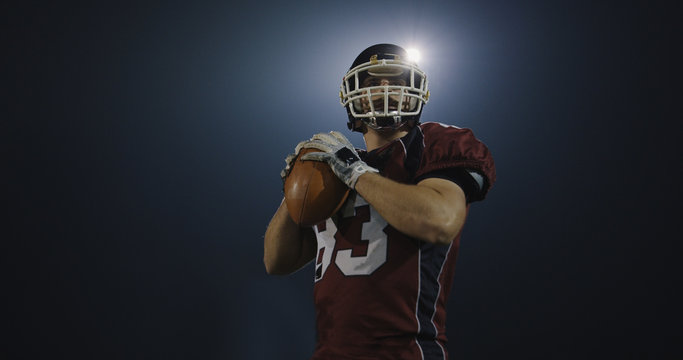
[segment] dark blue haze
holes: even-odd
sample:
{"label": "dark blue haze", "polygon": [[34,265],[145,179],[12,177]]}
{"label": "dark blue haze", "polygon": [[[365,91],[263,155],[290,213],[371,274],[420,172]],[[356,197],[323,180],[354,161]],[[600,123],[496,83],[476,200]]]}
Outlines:
{"label": "dark blue haze", "polygon": [[420,49],[433,94],[422,118],[470,128],[489,146],[497,163],[498,181],[485,201],[473,205],[464,231],[448,313],[449,351],[454,359],[587,359],[664,358],[681,353],[680,242],[681,119],[680,84],[672,70],[682,42],[674,40],[673,10],[651,3],[585,1],[374,1],[195,1],[24,2],[3,6],[3,92],[2,141],[5,218],[2,235],[6,307],[4,359],[307,359],[315,345],[312,265],[288,277],[268,277],[262,263],[263,233],[282,196],[279,172],[295,144],[317,132],[341,129],[359,147],[363,138],[346,130],[346,115],[338,100],[339,82],[356,55],[368,45],[387,42]]}

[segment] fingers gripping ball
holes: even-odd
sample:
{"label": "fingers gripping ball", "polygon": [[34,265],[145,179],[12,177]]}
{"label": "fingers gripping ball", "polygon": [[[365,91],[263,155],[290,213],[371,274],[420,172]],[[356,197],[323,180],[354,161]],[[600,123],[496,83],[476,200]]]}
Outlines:
{"label": "fingers gripping ball", "polygon": [[359,177],[367,172],[378,172],[378,170],[368,166],[365,162],[360,159],[358,154],[351,143],[339,132],[333,131],[326,134],[320,133],[313,136],[310,141],[300,144],[304,148],[315,148],[320,150],[320,152],[314,152],[302,156],[302,160],[311,160],[324,162],[328,164],[339,179],[341,179],[350,189],[355,189],[355,185]]}
{"label": "fingers gripping ball", "polygon": [[284,195],[288,211],[294,222],[301,226],[312,226],[332,216],[342,205],[351,191],[332,171],[328,164],[320,161],[304,161],[300,159],[303,154],[314,152],[319,152],[320,150],[311,148],[309,149],[302,149],[284,183]]}

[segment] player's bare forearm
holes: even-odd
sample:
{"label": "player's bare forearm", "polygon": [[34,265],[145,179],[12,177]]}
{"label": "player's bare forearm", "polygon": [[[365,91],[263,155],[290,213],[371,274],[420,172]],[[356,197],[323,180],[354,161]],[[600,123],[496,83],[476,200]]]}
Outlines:
{"label": "player's bare forearm", "polygon": [[264,237],[264,263],[267,273],[274,275],[280,275],[289,274],[299,269],[312,260],[315,254],[317,248],[315,240],[315,234],[311,228],[302,228],[292,221],[287,210],[285,202],[283,200],[269,224]]}
{"label": "player's bare forearm", "polygon": [[451,181],[435,178],[429,178],[422,181],[417,185],[402,184],[374,173],[365,173],[359,179],[355,188],[358,193],[375,208],[384,219],[400,232],[415,238],[432,243],[448,244],[455,238],[462,228],[466,215],[466,201],[464,192],[460,187]]}

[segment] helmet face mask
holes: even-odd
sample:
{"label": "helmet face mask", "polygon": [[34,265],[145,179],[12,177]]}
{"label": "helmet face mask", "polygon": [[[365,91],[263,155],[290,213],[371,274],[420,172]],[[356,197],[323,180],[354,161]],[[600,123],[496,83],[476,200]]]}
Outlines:
{"label": "helmet face mask", "polygon": [[347,110],[349,118],[349,127],[353,130],[358,130],[357,120],[376,130],[387,130],[400,128],[407,120],[418,121],[423,105],[427,103],[429,95],[426,76],[417,66],[414,62],[406,61],[406,51],[396,45],[386,44],[379,44],[366,49],[357,59],[344,77],[341,85],[340,98],[341,103]]}

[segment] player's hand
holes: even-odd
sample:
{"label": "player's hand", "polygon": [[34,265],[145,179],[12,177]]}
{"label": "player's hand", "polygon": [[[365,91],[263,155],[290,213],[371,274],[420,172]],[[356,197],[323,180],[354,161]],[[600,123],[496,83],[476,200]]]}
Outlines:
{"label": "player's hand", "polygon": [[280,176],[284,184],[286,178],[289,174],[299,153],[299,152],[308,141],[301,141],[295,148],[295,149],[294,153],[289,154],[285,159],[286,165],[280,173]]}
{"label": "player's hand", "polygon": [[339,132],[333,131],[329,133],[322,133],[314,135],[310,140],[301,144],[301,148],[315,148],[323,152],[313,152],[305,154],[301,159],[306,160],[320,161],[328,163],[335,175],[345,183],[350,189],[355,189],[355,185],[359,177],[366,172],[378,172],[378,170],[371,167],[361,160],[353,145]]}

